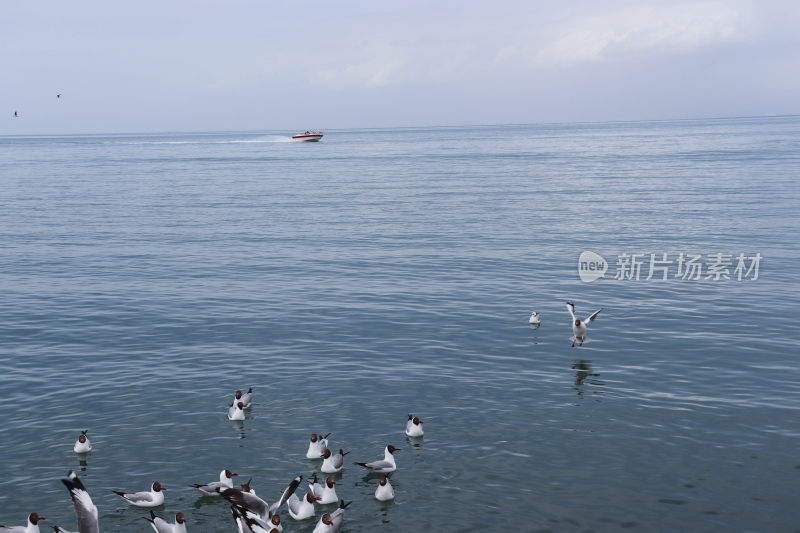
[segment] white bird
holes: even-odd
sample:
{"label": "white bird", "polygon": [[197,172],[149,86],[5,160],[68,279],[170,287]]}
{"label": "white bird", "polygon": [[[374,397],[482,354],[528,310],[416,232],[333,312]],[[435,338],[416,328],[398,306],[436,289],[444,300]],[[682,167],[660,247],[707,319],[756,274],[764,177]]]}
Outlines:
{"label": "white bird", "polygon": [[240,389],[236,391],[234,400],[231,404],[231,407],[237,403],[241,402],[244,404],[244,408],[249,408],[252,404],[252,387],[250,387],[248,391],[243,394]]}
{"label": "white bird", "polygon": [[186,520],[182,512],[178,512],[175,516],[175,523],[171,524],[160,518],[155,516],[154,511],[150,511],[151,518],[145,518],[151,525],[156,533],[186,533],[186,525],[185,527]]}
{"label": "white bird", "polygon": [[327,439],[330,433],[324,436],[312,433],[310,439],[309,445],[306,456],[307,459],[319,459],[322,453],[327,447],[328,443]]}
{"label": "white bird", "polygon": [[296,520],[304,520],[313,517],[315,513],[314,507],[314,503],[320,500],[320,498],[315,496],[309,491],[302,499],[298,498],[296,494],[292,494],[287,501],[288,510],[291,517]]}
{"label": "white bird", "polygon": [[574,347],[575,341],[580,341],[581,346],[586,338],[587,325],[592,322],[603,309],[603,307],[592,314],[584,321],[582,321],[574,315],[574,304],[571,302],[567,302],[566,305],[573,321],[572,330],[573,330],[574,338],[572,346]]}
{"label": "white bird", "polygon": [[343,468],[343,457],[351,452],[345,452],[341,449],[337,453],[332,455],[330,450],[327,448],[322,452],[321,456],[324,460],[320,468],[321,472],[326,473],[335,473],[340,472]]}
{"label": "white bird", "polygon": [[406,425],[405,434],[410,437],[422,437],[424,434],[423,426],[422,428],[423,421],[416,417],[411,414],[408,415],[408,420]]}
{"label": "white bird", "polygon": [[245,420],[245,415],[244,411],[245,405],[242,401],[236,403],[236,405],[230,406],[228,412],[228,420],[234,421],[235,420],[242,421],[240,420]]}
{"label": "white bird", "polygon": [[381,501],[386,501],[394,499],[395,495],[394,490],[389,480],[385,475],[381,475],[378,487],[376,488],[374,496],[376,500]]}
{"label": "white bird", "polygon": [[72,471],[69,471],[67,479],[62,479],[62,483],[66,486],[72,499],[77,518],[78,528],[78,533],[99,533],[98,511],[86,489],[76,474]]}
{"label": "white bird", "polygon": [[336,503],[338,499],[335,488],[336,481],[331,477],[327,477],[324,484],[317,483],[316,472],[311,480],[309,482],[310,489],[314,495],[320,498],[319,504],[323,505],[325,504]]}
{"label": "white bird", "polygon": [[534,325],[539,325],[541,324],[541,320],[539,312],[533,311],[529,319],[529,324]]}
{"label": "white bird", "polygon": [[38,522],[46,519],[44,517],[40,517],[36,512],[29,514],[26,526],[17,526],[9,527],[0,525],[0,533],[39,533],[39,529]]}
{"label": "white bird", "polygon": [[302,480],[302,476],[296,476],[290,483],[283,492],[279,500],[269,506],[266,501],[251,493],[231,488],[220,491],[221,496],[235,506],[240,508],[258,518],[262,521],[267,521],[274,517],[282,505],[288,501],[300,484]]}
{"label": "white bird", "polygon": [[396,464],[393,453],[400,450],[389,444],[385,449],[384,459],[366,463],[357,462],[356,464],[362,466],[375,473],[385,473],[394,472],[396,469]]}
{"label": "white bird", "polygon": [[237,525],[239,533],[271,533],[283,531],[280,523],[280,519],[277,514],[272,518],[277,519],[277,527],[271,520],[267,521],[261,519],[239,506],[233,505],[231,507],[232,514]]}
{"label": "white bird", "polygon": [[191,485],[206,495],[213,496],[228,488],[232,488],[233,486],[232,477],[239,474],[233,473],[229,470],[225,469],[220,472],[220,481],[203,485],[197,484]]}
{"label": "white bird", "polygon": [[131,504],[138,507],[155,507],[164,504],[164,494],[162,491],[167,490],[157,481],[152,484],[150,491],[135,492],[131,493],[131,492],[112,491],[126,500]]}
{"label": "white bird", "polygon": [[74,453],[86,453],[91,451],[92,447],[90,441],[86,435],[89,430],[83,430],[74,445]]}
{"label": "white bird", "polygon": [[341,499],[340,507],[332,513],[325,513],[317,523],[312,533],[338,533],[342,527],[344,515],[344,509],[352,503],[352,501],[346,503]]}

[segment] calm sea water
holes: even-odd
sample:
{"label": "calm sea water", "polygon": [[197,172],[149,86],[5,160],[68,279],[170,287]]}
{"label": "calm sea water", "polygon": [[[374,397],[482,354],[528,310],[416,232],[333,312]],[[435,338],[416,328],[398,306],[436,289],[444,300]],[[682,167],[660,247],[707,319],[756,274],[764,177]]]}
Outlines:
{"label": "calm sea water", "polygon": [[[21,525],[33,510],[74,531],[75,515],[61,479],[71,468],[79,472],[99,509],[103,532],[146,532],[145,511],[128,506],[110,490],[144,490],[156,479],[169,489],[161,517],[184,511],[192,532],[235,532],[228,506],[199,496],[189,485],[216,480],[221,469],[229,467],[270,503],[298,473],[308,477],[320,463],[304,459],[310,432],[331,432],[331,447],[351,451],[337,486],[339,496],[355,502],[346,510],[346,532],[401,531],[799,531],[797,493],[800,488],[800,373],[798,366],[800,187],[800,117],[750,119],[352,131],[329,131],[321,144],[287,142],[286,132],[26,137],[0,137],[0,416],[2,420],[0,523]],[[679,254],[732,255],[731,280],[681,279],[672,263],[668,280],[614,279],[620,254],[678,258]],[[396,501],[383,505],[371,499],[377,481],[350,462],[377,459],[387,443],[397,446]],[[566,300],[574,300],[580,317],[603,307],[585,346],[572,348]],[[586,284],[578,278],[578,256],[590,249],[610,263],[606,278]],[[224,413],[234,389],[255,390],[255,403],[244,423],[230,423]],[[761,255],[758,278],[734,279],[735,257]],[[408,412],[424,419],[425,440],[413,444],[402,434]],[[95,450],[82,462],[71,450],[82,429],[88,429]],[[283,509],[285,532],[311,532],[316,521],[294,522]],[[532,309],[540,312],[544,323],[535,331],[526,322]]]}

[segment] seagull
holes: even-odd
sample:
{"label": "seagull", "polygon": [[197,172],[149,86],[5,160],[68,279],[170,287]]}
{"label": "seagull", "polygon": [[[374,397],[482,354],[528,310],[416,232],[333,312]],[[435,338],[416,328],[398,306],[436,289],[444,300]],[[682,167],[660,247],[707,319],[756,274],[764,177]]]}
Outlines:
{"label": "seagull", "polygon": [[19,526],[9,527],[0,525],[0,533],[39,533],[39,529],[38,522],[46,519],[34,512],[29,515],[27,521],[27,526]]}
{"label": "seagull", "polygon": [[257,516],[261,521],[266,521],[275,516],[280,507],[292,496],[302,480],[302,476],[296,476],[290,483],[283,492],[279,500],[269,506],[266,501],[251,493],[231,488],[222,490],[220,494],[233,505],[242,509],[247,512]]}
{"label": "seagull", "polygon": [[313,517],[315,513],[314,507],[314,503],[320,500],[320,498],[315,496],[309,491],[302,499],[298,498],[296,494],[292,494],[289,498],[287,502],[290,516],[296,520],[304,520]]}
{"label": "seagull", "polygon": [[220,472],[220,481],[211,483],[204,485],[197,484],[191,485],[196,488],[206,495],[213,496],[228,488],[233,488],[232,477],[239,474],[233,473],[229,470],[225,469]]}
{"label": "seagull", "polygon": [[237,525],[239,533],[271,533],[275,531],[280,531],[280,529],[272,527],[274,524],[270,521],[265,521],[253,515],[243,508],[232,504],[231,510],[234,520]]}
{"label": "seagull", "polygon": [[338,453],[332,455],[330,449],[326,448],[319,457],[325,458],[320,468],[321,472],[326,473],[335,473],[340,472],[343,468],[343,457],[351,452],[344,452],[341,448]]}
{"label": "seagull", "polygon": [[186,533],[186,525],[185,527],[186,520],[182,512],[178,512],[175,516],[175,523],[171,524],[160,518],[155,516],[154,512],[150,510],[150,518],[145,518],[151,525],[156,533]]}
{"label": "seagull", "polygon": [[76,474],[72,471],[69,471],[67,479],[62,479],[62,483],[66,486],[71,496],[77,517],[78,527],[78,533],[99,533],[98,515],[98,511],[86,489]]}
{"label": "seagull", "polygon": [[236,405],[229,408],[227,416],[228,420],[235,421],[241,421],[245,419],[245,415],[244,411],[245,405],[243,402],[239,401]]}
{"label": "seagull", "polygon": [[327,439],[330,433],[326,434],[325,436],[319,435],[319,437],[316,433],[312,433],[310,439],[308,450],[306,456],[307,459],[319,459],[320,456],[327,447],[328,442]]}
{"label": "seagull", "polygon": [[164,495],[162,491],[167,490],[157,481],[152,484],[150,491],[137,492],[133,493],[127,493],[119,491],[112,491],[126,500],[131,504],[138,507],[155,507],[164,504]]}
{"label": "seagull", "polygon": [[529,319],[529,324],[534,325],[539,325],[541,324],[541,320],[539,312],[533,311]]}
{"label": "seagull", "polygon": [[405,434],[410,437],[421,437],[424,435],[423,426],[422,428],[423,421],[409,413],[407,423],[405,431]]}
{"label": "seagull", "polygon": [[385,473],[394,472],[396,469],[396,465],[393,453],[400,450],[389,444],[385,449],[384,459],[367,463],[362,463],[358,462],[354,464],[362,466],[375,473]]}
{"label": "seagull", "polygon": [[342,526],[345,508],[350,505],[353,501],[345,503],[342,498],[339,508],[331,514],[325,513],[315,527],[312,533],[338,533]]}
{"label": "seagull", "polygon": [[603,309],[603,307],[592,314],[584,321],[582,321],[574,315],[574,304],[571,302],[567,302],[566,305],[573,321],[572,330],[573,328],[574,338],[572,346],[573,348],[576,341],[580,341],[581,347],[586,337],[587,325],[592,322]]}
{"label": "seagull", "polygon": [[74,453],[86,453],[91,451],[92,447],[90,441],[86,435],[89,430],[83,430],[74,445]]}
{"label": "seagull", "polygon": [[316,496],[319,497],[319,504],[323,505],[325,504],[336,503],[338,499],[335,488],[335,480],[331,477],[327,477],[324,484],[317,483],[316,472],[313,477],[313,481],[309,480],[310,491]]}
{"label": "seagull", "polygon": [[386,501],[394,499],[395,496],[393,487],[385,475],[381,475],[378,487],[376,488],[374,496],[376,500],[381,501]]}
{"label": "seagull", "polygon": [[240,401],[244,404],[244,408],[248,408],[251,407],[252,401],[252,387],[250,387],[247,393],[242,394],[241,390],[237,390],[235,393],[235,398],[231,405],[232,406]]}

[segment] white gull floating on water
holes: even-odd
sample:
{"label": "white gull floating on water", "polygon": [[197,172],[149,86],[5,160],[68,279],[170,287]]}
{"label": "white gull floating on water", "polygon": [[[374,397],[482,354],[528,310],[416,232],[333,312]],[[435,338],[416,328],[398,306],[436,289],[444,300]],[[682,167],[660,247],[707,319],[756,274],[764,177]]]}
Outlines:
{"label": "white gull floating on water", "polygon": [[389,480],[385,475],[381,475],[378,486],[376,489],[374,496],[376,500],[381,501],[388,501],[394,499],[395,495],[394,490]]}
{"label": "white gull floating on water", "polygon": [[367,463],[356,462],[355,464],[362,466],[375,473],[385,473],[394,472],[396,469],[396,463],[393,455],[395,451],[401,450],[389,444],[385,449],[384,459]]}
{"label": "white gull floating on water", "polygon": [[408,415],[408,420],[406,425],[405,434],[410,437],[421,437],[425,434],[422,426],[423,422],[419,417],[415,417],[411,414]]}
{"label": "white gull floating on water", "polygon": [[182,512],[178,512],[175,516],[175,523],[171,524],[161,518],[156,516],[151,510],[150,512],[151,518],[146,518],[156,532],[157,533],[186,533],[186,520]]}
{"label": "white gull floating on water", "polygon": [[38,522],[46,519],[45,517],[41,517],[35,512],[28,515],[27,526],[17,526],[9,527],[0,525],[0,533],[39,533],[39,529]]}
{"label": "white gull floating on water", "polygon": [[132,492],[112,491],[123,498],[133,505],[139,507],[154,507],[164,504],[164,495],[163,491],[167,490],[157,481],[152,484],[150,491]]}
{"label": "white gull floating on water", "polygon": [[232,477],[239,475],[226,469],[220,472],[220,481],[216,482],[212,482],[204,485],[198,484],[191,485],[204,494],[210,496],[214,496],[220,493],[220,491],[233,487]]}
{"label": "white gull floating on water", "polygon": [[327,448],[328,442],[327,438],[331,435],[329,433],[323,436],[312,432],[310,439],[309,446],[306,454],[306,458],[311,459],[319,459],[324,450]]}
{"label": "white gull floating on water", "polygon": [[325,513],[317,523],[312,533],[338,533],[342,527],[344,516],[344,511],[346,507],[350,505],[353,501],[345,503],[344,500],[341,500],[339,508],[331,514]]}
{"label": "white gull floating on water", "polygon": [[319,504],[323,505],[337,502],[338,498],[335,487],[336,482],[333,477],[327,477],[324,484],[318,484],[316,474],[315,472],[313,476],[309,481],[309,486],[312,493],[316,496],[320,498]]}
{"label": "white gull floating on water", "polygon": [[336,473],[342,470],[343,466],[343,457],[351,452],[344,452],[341,448],[336,454],[332,454],[330,450],[326,448],[321,455],[324,459],[324,460],[319,470],[324,473]]}
{"label": "white gull floating on water", "polygon": [[86,435],[89,430],[84,430],[78,438],[73,448],[75,453],[86,453],[91,451],[92,447],[90,441]]}

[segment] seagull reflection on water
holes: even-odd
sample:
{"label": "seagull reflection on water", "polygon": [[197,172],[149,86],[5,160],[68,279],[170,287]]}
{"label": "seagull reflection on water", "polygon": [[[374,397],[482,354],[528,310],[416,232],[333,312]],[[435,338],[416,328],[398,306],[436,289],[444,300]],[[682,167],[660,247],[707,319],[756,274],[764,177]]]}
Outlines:
{"label": "seagull reflection on water", "polygon": [[[584,360],[582,359],[574,361],[571,368],[576,371],[575,379],[574,383],[578,396],[583,396],[584,390],[583,386],[586,384],[590,385],[603,386],[604,383],[595,379],[586,379],[591,378],[599,377],[599,373],[593,373],[592,360]],[[599,395],[603,391],[596,391]]]}
{"label": "seagull reflection on water", "polygon": [[237,431],[239,440],[240,439],[244,439],[246,436],[244,424],[244,421],[236,420],[230,422],[233,428]]}

